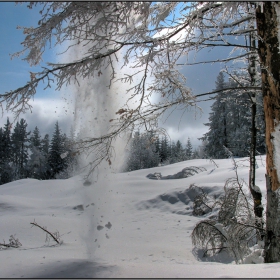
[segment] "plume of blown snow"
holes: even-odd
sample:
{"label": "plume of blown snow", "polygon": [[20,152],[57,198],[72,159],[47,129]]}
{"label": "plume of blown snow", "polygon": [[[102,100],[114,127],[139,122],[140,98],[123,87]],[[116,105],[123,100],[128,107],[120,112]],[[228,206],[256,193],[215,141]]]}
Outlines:
{"label": "plume of blown snow", "polygon": [[[97,77],[87,78],[78,78],[78,83],[71,84],[70,89],[74,99],[74,130],[79,139],[84,139],[90,137],[98,137],[108,133],[111,124],[110,119],[116,118],[116,113],[122,106],[122,101],[126,99],[123,96],[125,91],[116,83],[112,83],[110,89],[108,86],[110,78],[110,73],[105,69],[101,69],[102,74]],[[116,138],[113,143],[114,153],[110,165],[106,161],[101,163],[91,174],[86,182],[81,182],[82,187],[84,188],[83,195],[84,206],[92,204],[92,198],[98,196],[99,205],[94,204],[93,213],[88,214],[88,220],[83,237],[88,253],[89,260],[93,258],[95,250],[99,248],[106,241],[105,230],[100,230],[106,223],[110,225],[110,213],[112,213],[110,206],[110,200],[113,199],[110,189],[110,184],[109,179],[112,172],[117,173],[125,162],[125,150],[128,143],[128,136],[124,134]],[[95,156],[93,152],[86,154],[80,154],[79,163],[80,167],[88,166]],[[85,51],[84,47],[77,45],[72,48],[70,55],[71,61],[79,59],[80,53]],[[105,224],[100,224],[101,219]],[[88,169],[83,172],[88,172]]]}

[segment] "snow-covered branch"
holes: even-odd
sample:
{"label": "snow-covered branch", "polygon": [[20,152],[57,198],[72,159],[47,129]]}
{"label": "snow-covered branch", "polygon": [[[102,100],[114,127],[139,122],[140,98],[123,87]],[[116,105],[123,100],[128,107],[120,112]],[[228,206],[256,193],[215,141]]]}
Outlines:
{"label": "snow-covered branch", "polygon": [[[244,51],[248,51],[243,39],[245,34],[252,34],[252,28],[248,28],[254,18],[254,13],[248,9],[247,3],[231,2],[211,2],[195,3],[165,2],[159,3],[143,2],[51,2],[41,4],[30,2],[29,7],[41,5],[41,19],[36,27],[21,28],[26,36],[22,44],[24,49],[13,56],[18,56],[28,53],[24,58],[31,66],[40,64],[47,46],[53,48],[60,47],[60,54],[67,55],[68,60],[55,63],[47,63],[40,72],[31,73],[30,80],[25,86],[0,95],[0,105],[15,112],[16,116],[32,107],[28,103],[34,96],[39,83],[44,82],[50,87],[55,84],[57,90],[71,83],[81,83],[84,78],[97,79],[106,69],[108,88],[114,83],[120,81],[128,85],[125,90],[126,98],[125,106],[119,112],[119,117],[111,121],[111,129],[108,134],[85,140],[77,145],[81,150],[90,148],[96,151],[97,155],[94,167],[103,159],[110,158],[112,141],[118,135],[126,130],[141,126],[148,130],[156,127],[157,120],[169,108],[179,106],[183,108],[190,106],[195,106],[196,98],[202,96],[217,93],[213,92],[193,96],[191,90],[187,87],[186,78],[179,67],[182,61],[190,52],[198,52],[206,48],[225,47],[230,51],[239,53],[221,60],[213,60],[213,62],[229,63],[245,56]],[[80,47],[77,55],[71,57],[71,50]],[[136,108],[130,106],[132,100],[137,100]],[[233,41],[233,37],[242,38],[238,43]],[[241,86],[238,90],[246,90]],[[251,89],[259,90],[259,86]],[[152,101],[156,97],[158,103]]]}

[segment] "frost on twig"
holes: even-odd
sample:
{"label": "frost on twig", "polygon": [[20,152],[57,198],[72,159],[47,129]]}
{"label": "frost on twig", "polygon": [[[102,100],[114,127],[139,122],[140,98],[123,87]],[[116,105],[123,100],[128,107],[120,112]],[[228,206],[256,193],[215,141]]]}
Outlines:
{"label": "frost on twig", "polygon": [[3,247],[6,248],[17,248],[22,246],[22,245],[19,241],[19,240],[14,237],[15,235],[16,234],[12,235],[11,235],[9,239],[9,243],[5,243],[5,241],[2,242],[4,243],[0,243],[0,249],[3,249]]}
{"label": "frost on twig", "polygon": [[51,237],[57,244],[62,244],[62,240],[60,240],[60,235],[58,231],[57,231],[53,233],[49,232],[46,227],[43,227],[39,225],[35,222],[35,219],[34,222],[29,223],[39,228],[45,232],[46,232],[46,240],[44,241],[49,242]]}

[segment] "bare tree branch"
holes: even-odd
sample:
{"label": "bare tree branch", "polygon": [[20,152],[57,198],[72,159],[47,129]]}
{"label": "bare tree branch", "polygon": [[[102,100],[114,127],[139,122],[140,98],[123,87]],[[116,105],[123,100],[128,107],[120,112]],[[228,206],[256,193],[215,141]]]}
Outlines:
{"label": "bare tree branch", "polygon": [[29,223],[32,224],[32,225],[37,227],[41,229],[53,238],[54,241],[58,244],[60,244],[61,243],[59,239],[59,235],[55,233],[52,233],[49,231],[44,227],[42,227],[39,225],[34,221],[34,222]]}

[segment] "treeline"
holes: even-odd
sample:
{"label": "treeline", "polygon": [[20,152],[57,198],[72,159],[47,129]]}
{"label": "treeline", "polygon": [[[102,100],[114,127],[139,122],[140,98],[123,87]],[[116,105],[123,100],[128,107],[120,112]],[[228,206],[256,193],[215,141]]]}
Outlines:
{"label": "treeline", "polygon": [[201,157],[199,151],[193,149],[190,139],[188,138],[185,146],[178,140],[177,142],[171,141],[166,137],[160,137],[153,132],[144,132],[146,133],[135,132],[135,133],[132,139],[129,154],[126,165],[123,171],[129,171],[147,168],[155,167],[161,165],[169,164]]}
{"label": "treeline", "polygon": [[71,152],[71,144],[73,140],[73,133],[68,138],[66,134],[61,132],[58,122],[56,122],[51,140],[48,133],[42,138],[39,131],[39,128],[36,126],[33,132],[27,130],[27,123],[23,118],[15,124],[14,129],[13,129],[8,117],[7,121],[3,128],[0,128],[0,184],[4,184],[16,180],[26,178],[44,179],[63,178],[68,178],[71,174],[77,162],[73,152]]}

